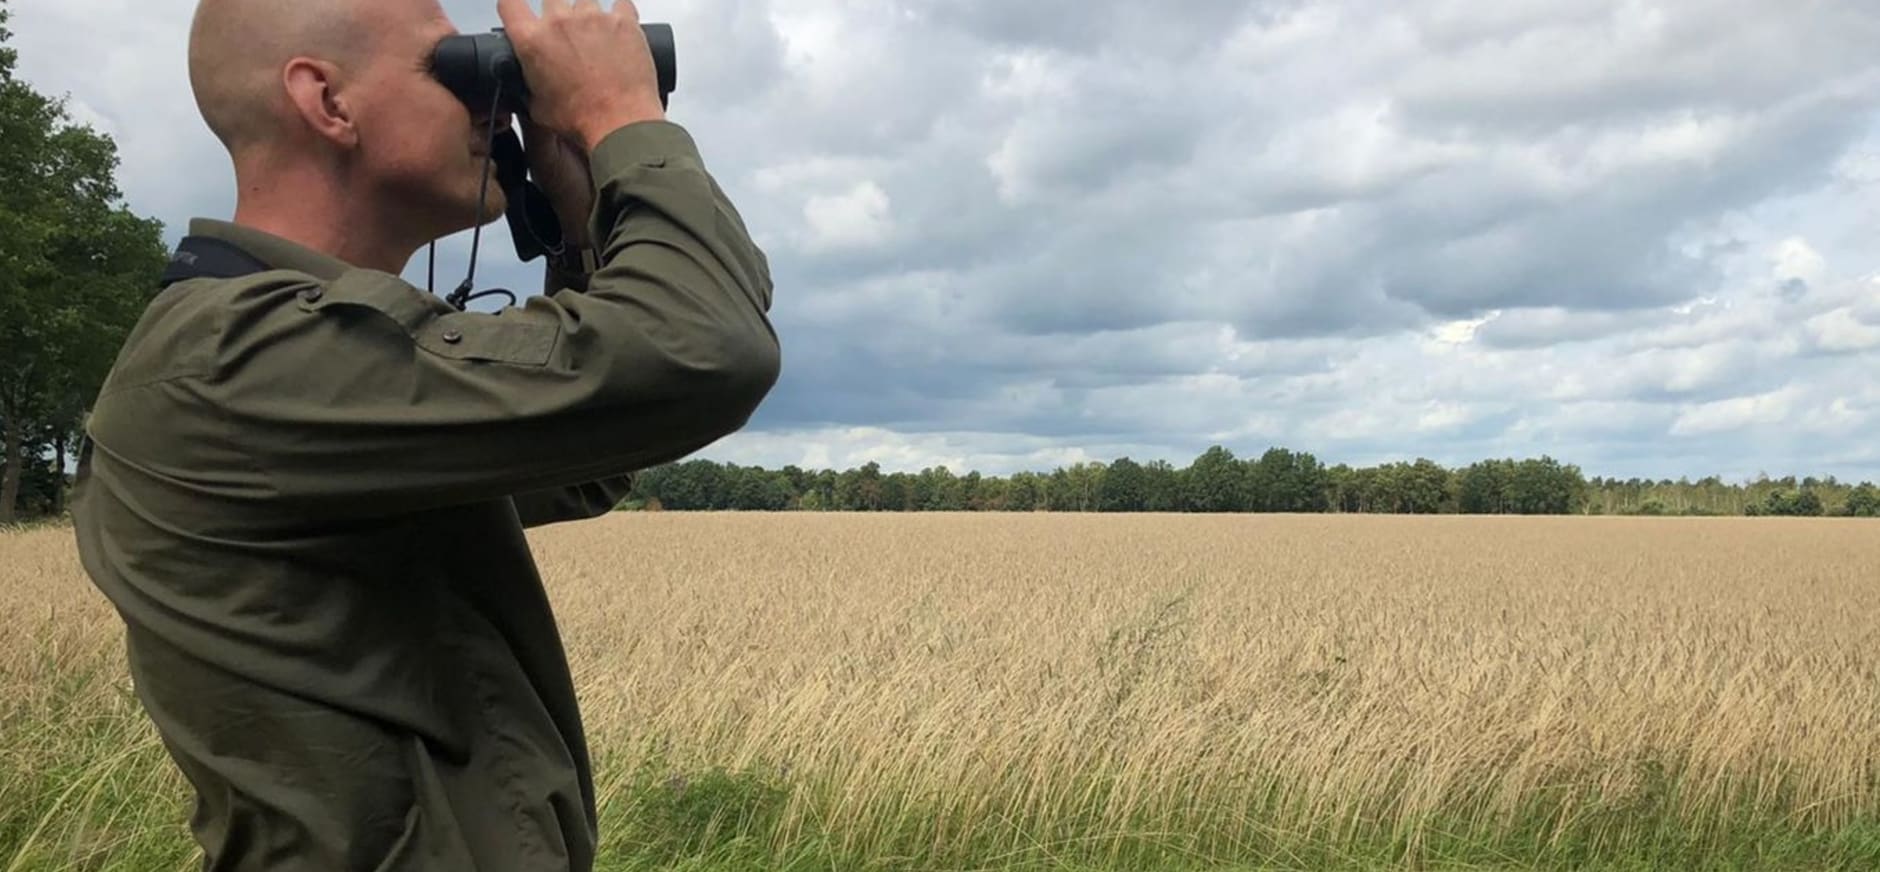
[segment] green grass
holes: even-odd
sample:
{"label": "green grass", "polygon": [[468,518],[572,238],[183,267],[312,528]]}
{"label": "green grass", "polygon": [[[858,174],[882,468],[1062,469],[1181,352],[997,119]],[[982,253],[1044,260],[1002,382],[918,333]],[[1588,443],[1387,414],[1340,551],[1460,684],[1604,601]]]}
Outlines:
{"label": "green grass", "polygon": [[[1023,807],[996,797],[906,798],[834,821],[831,810],[846,807],[814,774],[677,765],[658,749],[677,747],[663,740],[650,748],[597,748],[603,834],[597,869],[612,872],[683,870],[690,872],[914,872],[918,870],[1008,870],[1012,872],[1120,872],[1140,870],[1639,870],[1855,870],[1880,868],[1880,823],[1869,821],[1833,831],[1811,833],[1789,825],[1782,814],[1746,812],[1723,843],[1668,816],[1676,779],[1665,772],[1626,807],[1591,807],[1563,817],[1564,795],[1538,795],[1512,820],[1471,820],[1435,814],[1410,826],[1330,819],[1312,832],[1280,832],[1261,826],[1261,819],[1298,819],[1295,809],[1211,808],[1205,796],[1195,796],[1187,829],[1145,819],[1125,828],[1105,827],[1069,811],[1036,820],[965,819],[962,808]],[[187,793],[129,693],[113,681],[103,655],[77,656],[67,650],[34,667],[43,680],[8,697],[0,720],[0,872],[95,870],[194,870],[201,864],[186,830]],[[1066,773],[1092,803],[1102,803],[1119,785],[1097,773]],[[1277,803],[1288,794],[1275,783],[1264,793]]]}
{"label": "green grass", "polygon": [[831,804],[812,782],[792,784],[769,772],[709,770],[681,777],[629,765],[607,770],[605,792],[615,798],[604,809],[601,869],[788,870],[827,872],[842,870],[1058,870],[1084,872],[1156,870],[1589,869],[1634,870],[1687,869],[1880,869],[1880,824],[1867,823],[1828,833],[1803,833],[1774,818],[1745,819],[1727,844],[1691,837],[1679,822],[1640,808],[1593,810],[1562,826],[1537,806],[1533,816],[1490,828],[1433,815],[1412,832],[1392,832],[1357,822],[1330,823],[1318,833],[1280,833],[1260,828],[1258,817],[1220,810],[1221,827],[1213,831],[1169,829],[1149,820],[1124,830],[1084,827],[1077,821],[977,820],[971,838],[950,840],[943,851],[932,846],[944,810],[910,802],[886,827],[893,835],[881,837],[882,821],[873,821],[874,838],[858,839],[856,832],[814,825],[814,815],[789,816],[785,809],[793,798],[812,808]]}
{"label": "green grass", "polygon": [[[24,665],[25,687],[8,687],[0,704],[0,842],[0,872],[31,870],[91,872],[190,868],[195,848],[181,822],[186,819],[185,784],[172,766],[128,688],[116,683],[117,666],[104,650],[51,644],[31,649],[34,660]],[[44,631],[38,638],[53,640],[70,635]]]}

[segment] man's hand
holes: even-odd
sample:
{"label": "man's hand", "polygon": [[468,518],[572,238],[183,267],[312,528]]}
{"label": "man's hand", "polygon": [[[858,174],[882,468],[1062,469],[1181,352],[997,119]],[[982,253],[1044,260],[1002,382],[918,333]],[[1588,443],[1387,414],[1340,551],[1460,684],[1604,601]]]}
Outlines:
{"label": "man's hand", "polygon": [[538,18],[526,0],[498,0],[498,11],[531,90],[530,113],[540,126],[573,139],[588,153],[608,134],[627,124],[666,117],[659,98],[656,68],[640,22],[637,8],[631,0],[616,0],[611,12],[602,9],[599,0],[543,0],[543,12]]}
{"label": "man's hand", "polygon": [[594,202],[594,185],[586,152],[577,144],[535,122],[526,112],[518,116],[532,178],[548,197],[561,226],[564,242],[572,248],[590,248],[588,221]]}

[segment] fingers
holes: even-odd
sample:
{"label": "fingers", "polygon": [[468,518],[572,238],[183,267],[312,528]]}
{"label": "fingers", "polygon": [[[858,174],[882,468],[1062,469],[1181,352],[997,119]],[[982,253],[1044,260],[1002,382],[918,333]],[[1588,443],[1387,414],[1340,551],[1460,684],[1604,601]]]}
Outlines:
{"label": "fingers", "polygon": [[614,14],[626,17],[630,21],[637,23],[639,19],[639,13],[633,0],[616,0],[612,10]]}
{"label": "fingers", "polygon": [[514,29],[536,21],[537,17],[527,0],[498,0],[497,8],[499,16],[503,22],[506,29]]}
{"label": "fingers", "polygon": [[[570,14],[577,11],[602,11],[600,0],[552,0],[543,0],[542,18],[562,14]],[[637,16],[637,10],[633,8],[631,0],[618,0],[615,7],[616,14],[620,11],[621,6],[625,6]]]}

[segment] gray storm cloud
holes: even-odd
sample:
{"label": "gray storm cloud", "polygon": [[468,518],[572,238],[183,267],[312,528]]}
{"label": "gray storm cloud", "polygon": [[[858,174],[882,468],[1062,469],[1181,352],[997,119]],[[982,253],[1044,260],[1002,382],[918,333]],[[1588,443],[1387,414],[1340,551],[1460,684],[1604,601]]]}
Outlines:
{"label": "gray storm cloud", "polygon": [[[1216,440],[1253,452],[1278,443],[1353,462],[1426,456],[1449,462],[1551,453],[1610,474],[1748,474],[1761,468],[1880,477],[1880,461],[1855,435],[1880,420],[1870,376],[1880,355],[1874,256],[1856,228],[1871,225],[1879,155],[1880,7],[1850,1],[1793,9],[1751,0],[1450,2],[990,2],[647,2],[642,16],[676,24],[682,73],[673,108],[773,259],[786,372],[750,429],[705,453],[746,462],[969,462],[991,472],[1116,451],[1183,462]],[[232,208],[226,169],[189,103],[182,59],[190,2],[77,0],[15,7],[22,71],[120,139],[130,201],[179,232],[188,217]],[[533,287],[497,224],[485,238],[479,276],[513,287]],[[497,25],[493,2],[444,4],[464,30]],[[440,281],[453,284],[469,253],[467,233],[441,245]]]}

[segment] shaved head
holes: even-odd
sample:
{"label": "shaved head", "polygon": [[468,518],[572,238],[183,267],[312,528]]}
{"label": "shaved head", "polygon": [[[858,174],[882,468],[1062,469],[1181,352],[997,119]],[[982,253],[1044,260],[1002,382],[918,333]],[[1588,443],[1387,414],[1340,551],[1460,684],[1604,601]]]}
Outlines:
{"label": "shaved head", "polygon": [[438,0],[198,0],[187,51],[189,80],[202,119],[233,160],[237,186],[236,222],[294,240],[349,261],[396,272],[418,247],[449,233],[502,216],[507,203],[500,186],[490,186],[490,135],[497,122],[486,112],[474,114],[433,75],[432,60],[438,41],[458,33]]}
{"label": "shaved head", "polygon": [[293,130],[294,114],[283,88],[282,69],[290,59],[303,56],[328,61],[344,69],[356,69],[372,56],[377,29],[366,19],[379,7],[407,5],[406,0],[200,0],[193,22],[188,53],[189,78],[201,115],[214,135],[235,155],[275,140],[284,131]]}

